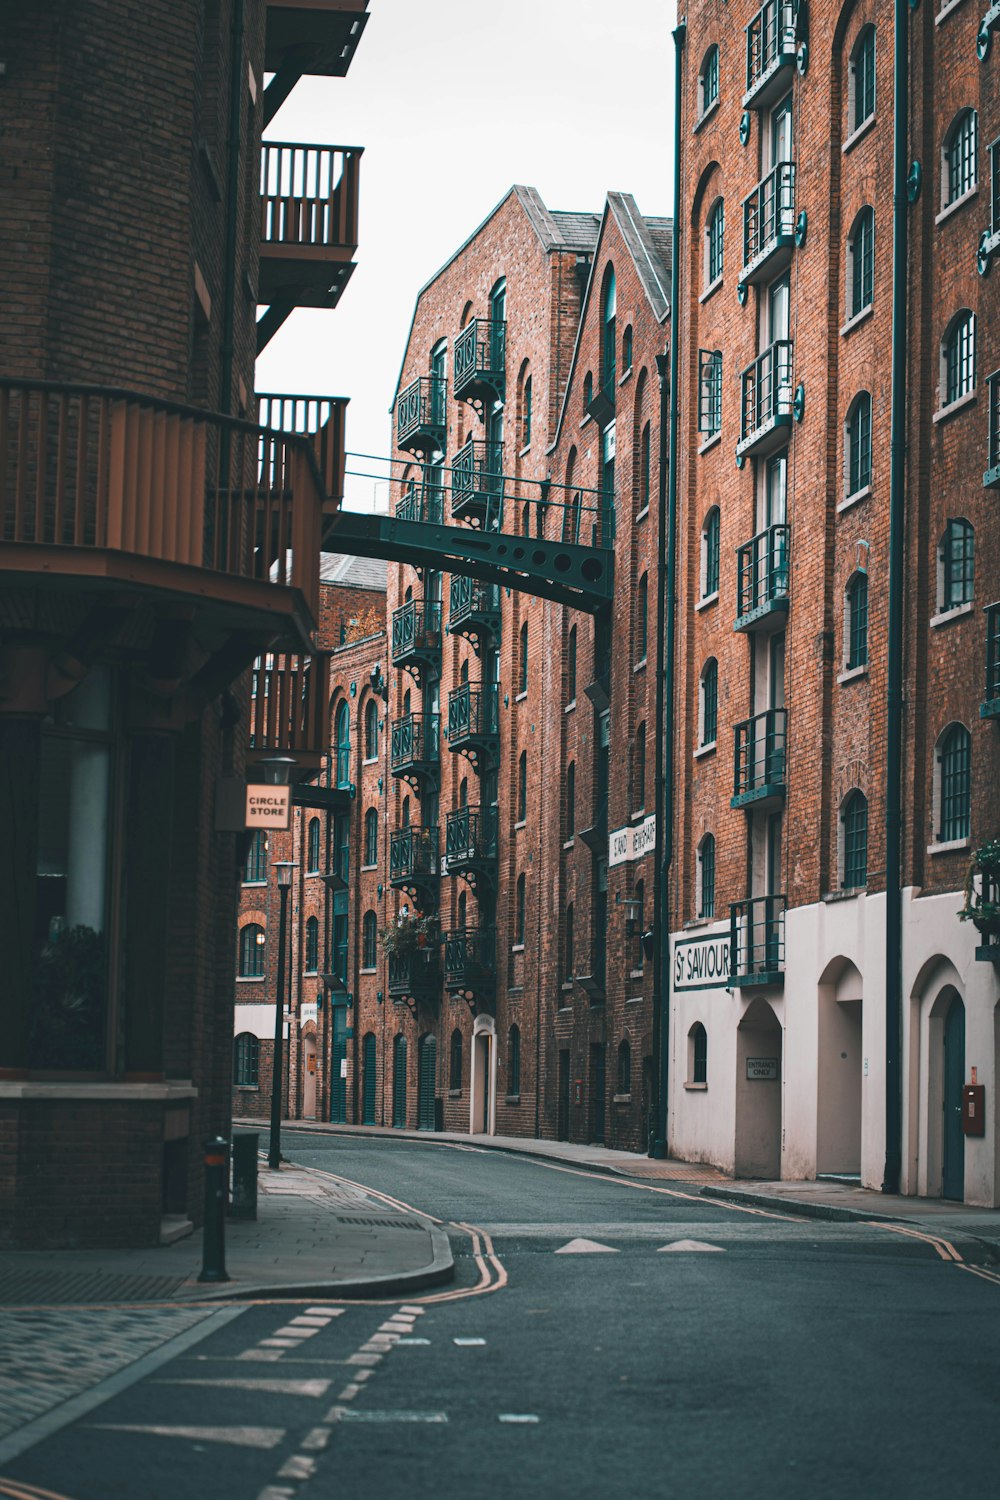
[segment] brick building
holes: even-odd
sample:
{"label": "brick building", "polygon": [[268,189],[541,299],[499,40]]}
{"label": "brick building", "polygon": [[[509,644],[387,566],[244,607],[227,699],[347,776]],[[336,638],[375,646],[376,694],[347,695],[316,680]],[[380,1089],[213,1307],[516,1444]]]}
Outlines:
{"label": "brick building", "polygon": [[[894,94],[893,8],[871,4],[739,4],[695,0],[679,30],[679,220],[676,640],[675,830],[671,878],[670,1148],[678,1155],[712,1161],[739,1175],[800,1177],[832,1172],[981,1204],[1000,1203],[997,930],[979,904],[996,896],[996,871],[969,871],[971,857],[1000,832],[998,708],[1000,525],[994,495],[1000,451],[993,256],[1000,241],[996,179],[999,146],[997,19],[956,3],[906,10],[897,76],[908,78],[909,100]],[[962,1087],[974,1081],[986,1087],[986,1133],[962,1133]],[[982,932],[957,914],[973,903]],[[896,114],[905,151],[893,156]]]}
{"label": "brick building", "polygon": [[[152,0],[140,10],[119,0],[54,1],[5,16],[1,172],[8,189],[0,235],[3,266],[0,396],[0,821],[0,906],[8,933],[0,1014],[0,1243],[11,1247],[155,1243],[200,1217],[203,1139],[229,1128],[234,915],[247,773],[260,755],[301,743],[314,699],[322,702],[326,659],[313,658],[323,529],[340,499],[343,464],[342,401],[261,398],[258,427],[253,375],[256,351],[295,306],[333,306],[349,276],[357,243],[358,151],[348,148],[261,145],[261,130],[301,73],[344,74],[363,30],[367,0],[297,6],[278,0]],[[251,662],[275,651],[302,692],[283,701],[276,677],[264,697],[286,709],[256,724],[256,744],[248,750],[244,728]]]}

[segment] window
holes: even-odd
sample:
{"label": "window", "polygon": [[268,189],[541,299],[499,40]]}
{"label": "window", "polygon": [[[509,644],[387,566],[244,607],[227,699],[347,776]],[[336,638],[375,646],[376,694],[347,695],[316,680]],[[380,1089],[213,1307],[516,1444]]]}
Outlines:
{"label": "window", "polygon": [[845,485],[846,497],[851,497],[870,485],[872,466],[872,411],[871,398],[869,392],[861,392],[855,398],[849,410],[845,430]]}
{"label": "window", "polygon": [[717,102],[719,95],[719,51],[717,46],[713,44],[708,49],[705,55],[698,81],[698,113],[700,119]]}
{"label": "window", "polygon": [[632,1066],[630,1042],[626,1039],[622,1039],[618,1049],[618,1068],[617,1091],[618,1095],[629,1095],[631,1091],[631,1076]]}
{"label": "window", "polygon": [[715,201],[709,213],[705,230],[706,241],[705,286],[711,287],[722,277],[724,266],[724,201],[720,198]]}
{"label": "window", "polygon": [[942,347],[941,397],[943,406],[948,406],[974,391],[976,382],[975,335],[975,316],[970,310],[963,309],[951,322],[946,332]]}
{"label": "window", "polygon": [[526,621],[520,628],[519,637],[518,682],[518,693],[526,693],[528,686],[528,667],[529,659],[528,626]]}
{"label": "window", "polygon": [[454,1092],[460,1091],[462,1087],[463,1040],[461,1031],[457,1028],[452,1031],[450,1046],[449,1089]]}
{"label": "window", "polygon": [[564,976],[566,980],[571,980],[574,974],[575,962],[575,954],[574,950],[575,936],[574,909],[573,903],[569,903],[566,908],[565,923],[564,952]]}
{"label": "window", "polygon": [[566,814],[565,841],[572,841],[575,835],[576,810],[575,773],[575,760],[567,767],[565,783],[566,799]]}
{"label": "window", "polygon": [[945,138],[942,156],[942,208],[953,203],[975,188],[978,178],[977,149],[978,132],[976,112],[972,109],[965,109],[957,116]]}
{"label": "window", "polygon": [[849,581],[846,592],[846,645],[845,660],[847,669],[852,670],[868,666],[868,578],[866,573],[858,572]]}
{"label": "window", "polygon": [[258,829],[253,832],[248,849],[244,873],[244,883],[265,883],[267,878],[267,847],[266,834],[263,829]]}
{"label": "window", "polygon": [[938,814],[937,840],[944,843],[967,839],[970,834],[971,771],[971,738],[967,729],[961,724],[956,723],[949,726],[939,739],[937,749],[937,796],[935,800]]}
{"label": "window", "polygon": [[319,817],[313,817],[309,822],[307,832],[307,851],[306,874],[318,873],[320,869],[320,851],[321,829]]}
{"label": "window", "polygon": [[637,728],[635,741],[634,782],[634,800],[633,807],[635,812],[644,811],[646,804],[646,725],[643,721]]}
{"label": "window", "polygon": [[459,892],[457,903],[457,915],[456,924],[459,931],[465,931],[467,927],[467,893],[464,889]]}
{"label": "window", "polygon": [[716,848],[714,836],[708,832],[702,839],[698,849],[698,903],[697,914],[699,918],[713,918],[715,914],[715,880]]}
{"label": "window", "polygon": [[575,702],[577,690],[577,628],[574,624],[569,630],[567,640],[567,689],[566,693],[567,703]]}
{"label": "window", "polygon": [[318,919],[314,916],[310,916],[307,920],[305,926],[304,957],[304,968],[307,973],[317,973],[318,965],[319,926]]}
{"label": "window", "polygon": [[642,936],[645,929],[644,917],[645,903],[645,884],[643,880],[638,880],[634,888],[633,899],[634,904],[631,909],[633,913],[633,931],[637,939],[635,946],[634,963],[635,969],[641,971],[644,966],[645,957]]}
{"label": "window", "polygon": [[721,432],[722,383],[722,351],[699,350],[699,398],[698,421],[699,432],[708,440]]}
{"label": "window", "polygon": [[948,520],[939,548],[939,608],[942,613],[972,602],[974,587],[974,557],[975,535],[973,526],[965,518],[954,518]]}
{"label": "window", "polygon": [[640,469],[639,476],[638,511],[640,515],[649,508],[651,489],[651,424],[647,421],[643,427],[640,440]]}
{"label": "window", "polygon": [[700,746],[704,748],[716,743],[717,736],[718,686],[718,666],[715,658],[710,658],[702,671],[700,683]]}
{"label": "window", "polygon": [[378,813],[376,808],[372,807],[365,812],[364,829],[364,866],[376,866],[378,862]]}
{"label": "window", "polygon": [[617,374],[616,364],[617,354],[616,313],[616,280],[613,266],[609,265],[605,274],[602,303],[602,324],[603,330],[601,372],[601,389],[610,401],[614,402]]}
{"label": "window", "polygon": [[337,709],[335,720],[336,768],[336,786],[341,787],[350,787],[350,714],[347,702],[342,700]]}
{"label": "window", "polygon": [[867,882],[868,807],[866,796],[856,789],[849,794],[842,805],[841,818],[843,833],[842,845],[843,849],[841,885],[843,889],[854,889],[864,887]]}
{"label": "window", "polygon": [[526,926],[526,875],[522,873],[517,877],[515,900],[515,945],[524,946]]}
{"label": "window", "polygon": [[688,1049],[689,1081],[693,1084],[707,1085],[707,1033],[703,1023],[695,1022],[688,1032]]}
{"label": "window", "polygon": [[867,206],[859,212],[852,228],[848,242],[848,264],[847,268],[849,317],[855,318],[873,304],[874,244],[874,211]]}
{"label": "window", "polygon": [[875,113],[875,27],[867,24],[860,32],[851,55],[850,70],[850,134],[857,130]]}
{"label": "window", "polygon": [[239,959],[239,978],[263,978],[265,970],[265,933],[263,928],[256,924],[251,923],[244,926],[240,932]]}
{"label": "window", "polygon": [[365,759],[372,762],[378,758],[379,744],[378,708],[376,703],[373,699],[368,701],[365,711]]}
{"label": "window", "polygon": [[374,910],[369,910],[364,913],[362,929],[362,968],[366,970],[375,970],[377,966],[378,955],[377,948],[377,917]]}
{"label": "window", "polygon": [[584,377],[583,386],[583,404],[585,415],[593,399],[593,378],[592,374],[589,370]]}
{"label": "window", "polygon": [[516,811],[516,823],[522,823],[526,822],[527,780],[527,751],[522,751],[518,763]]}
{"label": "window", "polygon": [[622,369],[623,375],[631,370],[633,362],[633,332],[632,325],[628,324],[625,329],[622,338]]}
{"label": "window", "polygon": [[516,1024],[511,1026],[508,1035],[507,1082],[507,1095],[519,1095],[521,1084],[521,1041],[519,1028]]}
{"label": "window", "polygon": [[647,656],[648,642],[648,573],[643,573],[638,581],[636,601],[636,643],[635,654],[637,663],[645,661]]}
{"label": "window", "polygon": [[990,163],[990,189],[991,197],[989,227],[991,235],[1000,234],[1000,137],[991,143],[988,148]]}
{"label": "window", "polygon": [[719,592],[720,541],[720,507],[714,506],[708,513],[702,531],[701,562],[702,581],[701,597],[706,600]]}
{"label": "window", "polygon": [[257,1086],[259,1081],[259,1040],[255,1035],[246,1032],[238,1035],[234,1041],[234,1053],[233,1082],[235,1086],[248,1087]]}
{"label": "window", "polygon": [[532,409],[533,391],[532,378],[530,374],[524,382],[523,393],[522,420],[522,447],[528,447],[531,442],[532,420]]}

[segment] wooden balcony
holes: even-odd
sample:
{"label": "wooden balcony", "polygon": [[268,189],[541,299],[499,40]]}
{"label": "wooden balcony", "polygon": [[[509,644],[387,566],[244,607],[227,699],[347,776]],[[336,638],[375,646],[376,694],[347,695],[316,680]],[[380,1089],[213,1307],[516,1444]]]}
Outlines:
{"label": "wooden balcony", "polygon": [[290,648],[310,647],[318,610],[319,568],[324,498],[313,450],[305,437],[262,429],[251,423],[117,389],[14,380],[0,377],[0,577],[32,586],[123,590],[174,604],[188,604],[219,629],[261,634]]}
{"label": "wooden balcony", "polygon": [[259,424],[273,431],[297,435],[307,439],[312,447],[327,499],[338,510],[343,498],[346,462],[345,451],[345,418],[349,398],[267,394],[257,394]]}
{"label": "wooden balcony", "polygon": [[293,63],[301,74],[342,77],[346,75],[367,20],[368,0],[266,0],[266,25],[264,71],[276,74]]}
{"label": "wooden balcony", "polygon": [[314,655],[288,655],[269,653],[258,658],[253,667],[250,709],[250,728],[247,758],[248,764],[256,765],[275,754],[294,758],[293,779],[318,772],[328,743],[329,658],[326,653]]}

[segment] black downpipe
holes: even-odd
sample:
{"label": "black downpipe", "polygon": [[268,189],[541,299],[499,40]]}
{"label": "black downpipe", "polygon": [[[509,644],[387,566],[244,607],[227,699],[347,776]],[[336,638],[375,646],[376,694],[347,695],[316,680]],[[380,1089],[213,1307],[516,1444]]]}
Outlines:
{"label": "black downpipe", "polygon": [[231,27],[231,54],[226,193],[226,224],[222,310],[222,335],[219,404],[219,411],[227,416],[232,413],[237,236],[239,213],[239,192],[244,39],[244,0],[232,0]]}

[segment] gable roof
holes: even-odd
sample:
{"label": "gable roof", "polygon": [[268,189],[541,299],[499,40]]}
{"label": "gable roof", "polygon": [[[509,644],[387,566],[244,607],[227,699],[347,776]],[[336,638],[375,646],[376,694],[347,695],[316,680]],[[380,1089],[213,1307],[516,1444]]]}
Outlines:
{"label": "gable roof", "polygon": [[323,552],[320,556],[320,581],[350,588],[385,592],[387,585],[387,562],[383,559],[362,557],[345,554]]}

